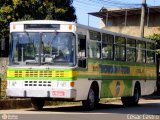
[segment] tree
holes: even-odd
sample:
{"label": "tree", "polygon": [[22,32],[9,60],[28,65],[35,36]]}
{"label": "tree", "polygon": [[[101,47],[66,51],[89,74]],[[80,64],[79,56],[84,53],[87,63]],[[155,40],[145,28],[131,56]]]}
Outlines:
{"label": "tree", "polygon": [[45,19],[50,20],[56,20],[71,21],[75,21],[76,19],[75,10],[73,6],[72,7],[73,0],[0,0],[0,40],[3,36],[5,39],[5,40],[8,39],[9,31],[9,23],[13,21],[24,20],[33,20],[31,19],[37,20],[41,20]]}
{"label": "tree", "polygon": [[148,38],[154,40],[156,43],[156,53],[157,57],[160,57],[160,34],[154,34],[152,35],[146,38]]}

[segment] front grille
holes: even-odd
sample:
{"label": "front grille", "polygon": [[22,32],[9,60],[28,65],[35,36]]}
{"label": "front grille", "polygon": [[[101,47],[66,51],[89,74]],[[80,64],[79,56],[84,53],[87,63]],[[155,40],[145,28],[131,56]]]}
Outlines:
{"label": "front grille", "polygon": [[28,87],[26,86],[30,87],[32,86],[35,87],[43,87],[41,86],[46,87],[51,87],[51,81],[25,81],[24,84],[24,86]]}
{"label": "front grille", "polygon": [[64,71],[55,71],[55,77],[64,77]]}
{"label": "front grille", "polygon": [[52,77],[52,71],[34,71],[29,70],[25,71],[25,77]]}
{"label": "front grille", "polygon": [[38,71],[32,71],[29,70],[25,71],[25,77],[38,77]]}
{"label": "front grille", "polygon": [[[20,70],[15,70],[13,74],[14,74],[15,77],[50,77],[48,78],[57,77],[65,77],[65,72],[60,70],[61,71],[55,71],[43,70],[37,71],[39,70],[28,70],[24,71]],[[66,75],[68,76],[67,73]]]}
{"label": "front grille", "polygon": [[22,77],[22,71],[20,70],[16,70],[14,74],[16,78],[17,77]]}

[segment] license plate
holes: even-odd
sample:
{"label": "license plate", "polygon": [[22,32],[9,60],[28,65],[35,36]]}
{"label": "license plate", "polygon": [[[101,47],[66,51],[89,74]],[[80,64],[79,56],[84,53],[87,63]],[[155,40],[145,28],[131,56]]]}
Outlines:
{"label": "license plate", "polygon": [[52,95],[55,96],[64,96],[65,95],[64,91],[52,91]]}

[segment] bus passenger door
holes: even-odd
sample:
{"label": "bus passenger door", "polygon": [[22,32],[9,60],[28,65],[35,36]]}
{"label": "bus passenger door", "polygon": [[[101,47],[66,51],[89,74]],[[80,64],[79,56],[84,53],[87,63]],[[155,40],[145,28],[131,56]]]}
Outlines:
{"label": "bus passenger door", "polygon": [[77,54],[78,62],[78,67],[82,68],[86,68],[86,61],[87,63],[86,58],[86,53],[87,55],[86,50],[86,35],[80,35],[79,33],[78,38],[78,56]]}

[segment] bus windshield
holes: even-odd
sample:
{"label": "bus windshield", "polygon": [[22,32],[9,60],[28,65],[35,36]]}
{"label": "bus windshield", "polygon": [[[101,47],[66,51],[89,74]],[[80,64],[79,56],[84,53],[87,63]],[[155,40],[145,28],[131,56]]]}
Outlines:
{"label": "bus windshield", "polygon": [[75,64],[75,35],[72,33],[66,33],[56,32],[52,33],[48,32],[42,33],[34,32],[36,33],[30,32],[22,32],[20,33],[11,33],[11,37],[10,54],[10,65],[55,65],[70,66],[74,66]]}

